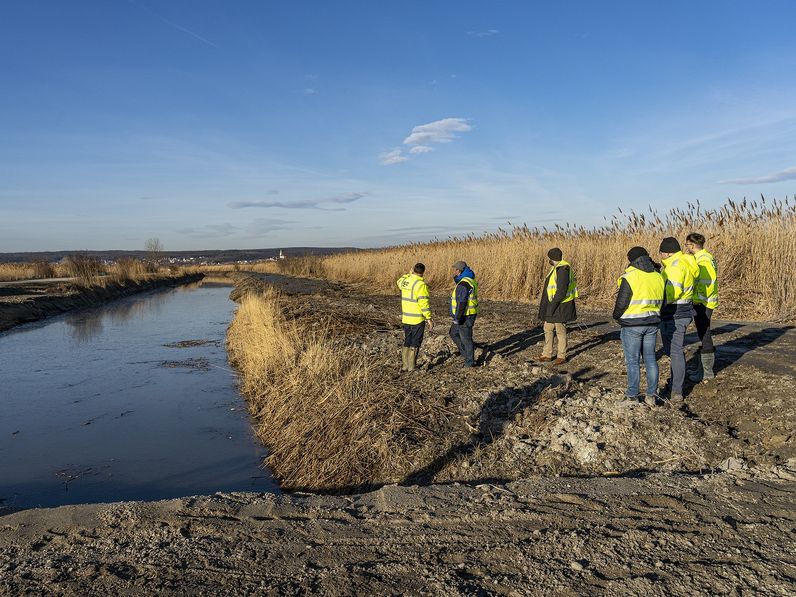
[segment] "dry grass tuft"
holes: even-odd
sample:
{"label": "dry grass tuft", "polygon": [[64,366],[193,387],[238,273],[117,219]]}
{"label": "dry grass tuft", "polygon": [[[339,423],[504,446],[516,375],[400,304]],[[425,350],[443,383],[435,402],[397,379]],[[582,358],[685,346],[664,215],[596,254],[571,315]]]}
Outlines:
{"label": "dry grass tuft", "polygon": [[257,433],[269,450],[267,464],[286,489],[335,490],[361,489],[375,484],[400,481],[433,442],[433,427],[441,414],[435,406],[397,388],[379,375],[382,365],[355,348],[355,336],[336,332],[333,321],[292,307],[274,290],[262,294],[250,293],[244,296],[228,333],[227,346],[232,361],[242,374],[242,389],[249,401],[250,410],[258,422]]}
{"label": "dry grass tuft", "polygon": [[151,264],[137,259],[123,257],[118,259],[109,269],[109,273],[117,282],[137,281],[146,278],[151,272]]}
{"label": "dry grass tuft", "polygon": [[729,201],[717,210],[703,210],[698,202],[661,214],[652,209],[643,213],[620,213],[602,227],[590,228],[568,225],[556,225],[551,229],[522,226],[487,234],[320,257],[288,259],[278,263],[282,271],[288,274],[364,283],[376,292],[394,292],[394,280],[419,260],[427,266],[426,278],[432,292],[449,292],[451,264],[460,259],[467,261],[479,276],[481,297],[495,300],[538,301],[543,278],[547,273],[546,251],[553,246],[559,246],[576,270],[582,305],[603,309],[611,307],[616,290],[616,279],[626,268],[626,252],[634,245],[645,246],[655,257],[661,238],[674,235],[683,243],[687,234],[696,230],[707,237],[707,247],[718,259],[720,280],[720,318],[779,319],[796,317],[796,275],[792,275],[796,254],[796,204],[793,200],[769,201],[762,197],[759,201]]}

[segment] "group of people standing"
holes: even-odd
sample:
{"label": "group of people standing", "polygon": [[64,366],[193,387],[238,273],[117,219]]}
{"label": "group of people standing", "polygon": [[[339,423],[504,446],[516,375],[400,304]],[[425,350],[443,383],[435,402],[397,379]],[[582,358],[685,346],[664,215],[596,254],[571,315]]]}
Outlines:
{"label": "group of people standing", "polygon": [[[656,354],[657,335],[660,330],[664,353],[671,358],[670,403],[682,401],[686,370],[684,343],[687,328],[693,320],[701,343],[698,365],[690,377],[693,382],[714,377],[715,351],[710,331],[711,317],[718,304],[717,269],[715,259],[705,248],[705,236],[692,232],[686,239],[684,252],[676,237],[663,238],[659,248],[661,263],[655,263],[644,247],[634,246],[627,252],[628,266],[617,282],[618,290],[612,315],[621,328],[621,338],[627,371],[626,397],[653,405],[659,403],[659,372]],[[539,320],[543,321],[544,347],[538,361],[565,364],[567,356],[567,323],[576,320],[577,283],[572,265],[564,259],[560,248],[552,248],[547,254],[551,269],[545,278],[539,308]],[[423,279],[425,265],[419,263],[397,281],[402,297],[402,321],[405,334],[402,352],[404,371],[414,371],[426,324],[433,326],[428,287]],[[457,261],[452,267],[455,284],[450,301],[450,314],[453,320],[449,332],[467,367],[475,367],[473,329],[478,312],[478,286],[474,271],[463,261]],[[643,360],[646,372],[645,395],[640,394],[640,364]],[[557,350],[555,360],[552,353],[557,338]]]}

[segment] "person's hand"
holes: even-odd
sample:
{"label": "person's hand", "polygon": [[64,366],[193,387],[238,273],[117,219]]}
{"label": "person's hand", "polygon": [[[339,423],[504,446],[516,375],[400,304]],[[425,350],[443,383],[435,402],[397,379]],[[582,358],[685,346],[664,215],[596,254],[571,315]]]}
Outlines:
{"label": "person's hand", "polygon": [[429,320],[428,318],[427,323],[430,331],[433,330],[433,322],[430,318]]}

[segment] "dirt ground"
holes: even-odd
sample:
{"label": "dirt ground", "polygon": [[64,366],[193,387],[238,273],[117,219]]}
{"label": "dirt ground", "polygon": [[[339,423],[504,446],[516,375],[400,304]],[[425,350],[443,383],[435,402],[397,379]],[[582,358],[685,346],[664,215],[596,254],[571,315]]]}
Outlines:
{"label": "dirt ground", "polygon": [[[685,404],[649,406],[624,400],[624,364],[616,326],[602,313],[583,313],[570,335],[570,362],[558,368],[537,365],[542,330],[532,322],[534,306],[484,301],[475,329],[479,367],[465,370],[448,337],[445,298],[439,291],[432,302],[438,324],[424,342],[421,371],[400,374],[399,298],[373,295],[340,285],[266,276],[303,309],[333,314],[353,326],[354,347],[383,362],[380,375],[419,400],[435,400],[447,414],[434,431],[435,457],[414,467],[395,484],[352,496],[228,494],[159,502],[77,506],[9,513],[0,518],[0,592],[71,594],[375,594],[483,595],[616,594],[796,594],[796,556],[792,547],[796,528],[796,329],[757,324],[716,321],[717,379],[687,388]],[[661,359],[661,380],[668,378],[666,359]],[[696,349],[692,333],[688,352]]]}
{"label": "dirt ground", "polygon": [[[400,373],[399,297],[359,293],[353,288],[308,281],[302,288],[295,280],[268,275],[267,279],[290,294],[303,308],[328,313],[359,328],[352,332],[357,347],[384,363],[379,372],[393,385],[426,401],[434,401],[444,407],[447,417],[435,431],[445,449],[402,481],[416,483],[492,479],[515,480],[531,475],[580,475],[631,474],[648,471],[701,472],[718,467],[729,458],[741,460],[746,466],[779,464],[796,456],[796,327],[719,321],[713,323],[717,352],[716,379],[710,382],[686,385],[685,404],[652,407],[624,398],[626,379],[618,326],[603,313],[582,312],[576,325],[570,325],[568,362],[561,367],[541,366],[534,361],[541,354],[542,330],[533,320],[535,306],[482,300],[474,334],[479,367],[465,369],[448,335],[447,300],[439,292],[431,299],[437,325],[426,335],[421,352],[421,369],[411,374]],[[689,363],[693,363],[698,343],[693,325],[687,338]],[[662,388],[669,376],[668,357],[660,356]]]}

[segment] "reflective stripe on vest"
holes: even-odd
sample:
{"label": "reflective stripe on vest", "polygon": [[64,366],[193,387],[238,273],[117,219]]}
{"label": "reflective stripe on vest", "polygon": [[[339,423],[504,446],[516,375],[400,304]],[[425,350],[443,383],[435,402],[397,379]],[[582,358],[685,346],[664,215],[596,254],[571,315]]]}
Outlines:
{"label": "reflective stripe on vest", "polygon": [[632,293],[629,305],[619,320],[639,319],[659,315],[663,303],[665,282],[663,276],[657,272],[645,272],[630,265],[618,280],[616,285],[620,286],[623,279],[627,282],[631,289]]}
{"label": "reflective stripe on vest", "polygon": [[566,295],[562,302],[563,303],[570,302],[579,296],[575,276],[571,265],[567,261],[560,261],[553,267],[548,275],[547,282],[547,291],[548,301],[552,301],[557,289],[557,276],[556,271],[559,267],[568,266],[569,268],[569,282]]}
{"label": "reflective stripe on vest", "polygon": [[717,265],[714,257],[707,251],[703,249],[694,254],[699,270],[699,276],[695,281],[693,303],[706,305],[708,308],[715,309],[718,305]]}
{"label": "reflective stripe on vest", "polygon": [[402,323],[410,325],[415,325],[431,318],[431,311],[429,303],[429,295],[428,288],[423,278],[415,274],[407,274],[398,279],[397,284],[401,290],[402,308]]}
{"label": "reflective stripe on vest", "polygon": [[[478,285],[476,279],[465,277],[460,279],[456,286],[460,283],[464,283],[470,287],[471,291],[468,298],[467,308],[465,312],[465,316],[474,315],[478,315]],[[456,291],[456,287],[454,287],[451,297],[451,314],[455,314],[457,309]]]}
{"label": "reflective stripe on vest", "polygon": [[692,303],[694,287],[694,280],[697,269],[695,260],[690,259],[681,252],[679,252],[664,260],[662,273],[665,280],[665,296],[666,304],[674,304],[679,305]]}

